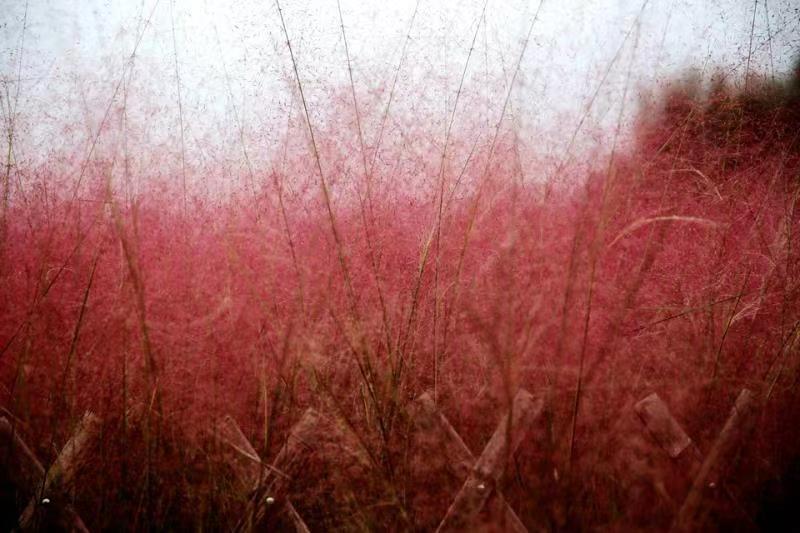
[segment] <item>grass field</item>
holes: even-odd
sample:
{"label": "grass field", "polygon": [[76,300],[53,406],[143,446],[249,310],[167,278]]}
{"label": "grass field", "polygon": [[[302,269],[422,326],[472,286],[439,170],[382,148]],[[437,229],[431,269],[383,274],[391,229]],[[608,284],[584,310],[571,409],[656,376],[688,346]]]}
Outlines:
{"label": "grass field", "polygon": [[[4,164],[0,267],[0,413],[51,475],[52,482],[22,480],[20,452],[9,432],[0,442],[2,529],[13,528],[33,498],[31,528],[70,522],[74,511],[90,530],[221,530],[295,527],[287,501],[311,530],[435,530],[471,470],[422,423],[419,398],[424,392],[478,458],[521,388],[541,400],[542,412],[496,433],[504,444],[487,490],[493,495],[469,528],[501,531],[512,527],[496,503],[499,492],[528,530],[667,530],[677,522],[703,461],[710,455],[743,388],[753,393],[752,422],[715,462],[689,526],[707,530],[758,530],[800,520],[790,503],[799,491],[800,261],[800,82],[796,74],[769,82],[756,75],[742,88],[724,79],[676,81],[640,109],[631,143],[609,135],[610,154],[557,166],[554,173],[519,165],[525,146],[503,129],[477,143],[468,130],[446,132],[444,143],[426,152],[391,144],[383,149],[363,139],[354,86],[345,87],[336,108],[349,127],[318,124],[298,110],[295,133],[305,144],[268,168],[250,166],[248,185],[223,196],[187,191],[186,181],[211,183],[220,177],[184,162],[182,173],[156,176],[133,194],[122,180],[127,160],[87,158],[76,177],[61,160],[23,169]],[[637,416],[634,404],[655,391],[694,444],[672,459]],[[89,436],[72,464],[55,460],[81,426]],[[263,470],[251,456],[268,464],[299,439],[303,453]],[[231,446],[232,420],[252,447]],[[299,421],[320,434],[290,432]],[[448,150],[469,156],[452,162]]]}

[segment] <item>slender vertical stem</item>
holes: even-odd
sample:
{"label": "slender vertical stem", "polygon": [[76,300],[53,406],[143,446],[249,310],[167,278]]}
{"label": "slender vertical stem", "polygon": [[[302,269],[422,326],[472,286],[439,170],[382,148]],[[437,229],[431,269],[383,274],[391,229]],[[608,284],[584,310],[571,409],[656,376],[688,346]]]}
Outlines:
{"label": "slender vertical stem", "polygon": [[181,88],[181,81],[179,69],[176,37],[174,17],[174,6],[175,0],[170,0],[170,16],[172,40],[177,94],[177,100],[179,116],[181,151],[182,193],[183,191],[183,213],[185,217],[187,213],[187,190],[186,171],[185,148],[185,142],[184,121]]}

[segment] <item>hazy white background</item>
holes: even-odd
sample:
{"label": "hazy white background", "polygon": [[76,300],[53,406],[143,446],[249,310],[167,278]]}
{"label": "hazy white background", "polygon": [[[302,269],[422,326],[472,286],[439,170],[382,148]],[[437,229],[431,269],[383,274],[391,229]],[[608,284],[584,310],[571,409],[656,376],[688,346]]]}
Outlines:
{"label": "hazy white background", "polygon": [[[156,0],[16,0],[0,2],[0,72],[5,140],[12,117],[16,163],[20,164],[55,153],[81,160],[88,152],[110,158],[120,150],[123,130],[128,150],[137,150],[145,170],[148,151],[175,156],[158,162],[158,172],[171,172],[180,164],[181,130],[186,160],[196,166],[241,162],[243,146],[254,164],[269,161],[287,133],[287,117],[297,113],[294,74],[274,1]],[[683,0],[549,0],[542,5],[515,84],[504,127],[517,129],[519,139],[543,155],[560,158],[576,131],[574,146],[589,146],[617,124],[622,110],[624,132],[642,96],[690,67],[709,73],[720,67],[740,81],[746,69],[778,77],[789,70],[799,46],[800,14],[793,1]],[[395,72],[399,77],[388,126],[399,135],[412,117],[434,138],[443,134],[475,33],[478,28],[453,129],[488,136],[493,131],[538,1],[489,0],[484,14],[482,0],[398,0],[392,1],[342,0],[341,6],[368,145],[374,140]],[[346,101],[349,79],[336,0],[283,0],[282,8],[314,120],[322,128],[338,128],[330,109]],[[408,45],[400,69],[401,52],[408,36]]]}

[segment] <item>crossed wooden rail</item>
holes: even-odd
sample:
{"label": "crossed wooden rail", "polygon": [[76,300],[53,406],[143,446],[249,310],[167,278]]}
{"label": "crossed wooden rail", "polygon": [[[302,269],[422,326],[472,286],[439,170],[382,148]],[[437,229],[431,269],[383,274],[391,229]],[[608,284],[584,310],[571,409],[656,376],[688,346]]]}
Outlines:
{"label": "crossed wooden rail", "polygon": [[66,496],[74,486],[76,474],[88,458],[92,443],[99,433],[99,419],[88,411],[79,422],[72,436],[53,463],[46,471],[33,453],[17,432],[15,426],[4,417],[0,418],[0,462],[5,468],[10,481],[14,484],[19,494],[30,499],[18,520],[18,530],[23,531],[41,530],[51,527],[63,530],[84,532],[88,531],[83,522],[67,500]]}
{"label": "crossed wooden rail", "polygon": [[339,442],[340,451],[354,457],[361,465],[371,467],[371,462],[353,435],[310,407],[291,429],[282,447],[271,464],[263,462],[232,416],[225,416],[218,425],[218,436],[230,448],[225,460],[233,469],[240,490],[239,495],[248,501],[241,519],[234,531],[251,531],[262,523],[270,508],[277,508],[283,512],[298,533],[304,533],[310,530],[286,495],[293,477],[302,465],[308,453],[315,449],[315,444],[325,440],[323,433]]}
{"label": "crossed wooden rail", "polygon": [[499,517],[509,531],[526,533],[527,529],[499,491],[498,484],[505,468],[506,459],[516,451],[534,421],[543,411],[543,399],[536,400],[526,391],[520,390],[514,399],[510,415],[506,414],[500,422],[490,440],[477,460],[445,416],[437,410],[430,395],[426,392],[416,400],[417,414],[414,418],[418,431],[437,434],[452,467],[466,472],[466,479],[436,531],[461,531],[472,523],[485,505],[489,502],[492,516]]}
{"label": "crossed wooden rail", "polygon": [[668,407],[658,395],[654,393],[639,401],[634,408],[651,436],[672,459],[677,459],[685,454],[689,456],[690,472],[697,472],[690,488],[671,526],[671,531],[679,532],[696,530],[699,526],[702,512],[702,502],[708,490],[720,484],[726,464],[753,426],[758,411],[755,396],[749,389],[742,389],[722,429],[705,457],[670,412]]}
{"label": "crossed wooden rail", "polygon": [[[235,454],[227,463],[232,466],[240,488],[240,495],[248,500],[246,510],[235,530],[252,530],[264,516],[267,508],[274,504],[285,488],[305,449],[309,447],[312,434],[316,429],[319,416],[314,410],[309,409],[291,431],[283,447],[272,465],[266,466],[232,417],[228,416],[224,417],[219,425],[220,438],[227,443]],[[284,510],[298,532],[302,533],[310,531],[288,498],[283,503]]]}

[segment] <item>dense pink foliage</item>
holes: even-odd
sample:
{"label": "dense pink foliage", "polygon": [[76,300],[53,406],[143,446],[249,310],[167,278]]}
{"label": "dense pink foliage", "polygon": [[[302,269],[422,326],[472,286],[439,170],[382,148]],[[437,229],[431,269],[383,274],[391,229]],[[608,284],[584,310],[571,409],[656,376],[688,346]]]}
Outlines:
{"label": "dense pink foliage", "polygon": [[[658,391],[703,450],[713,441],[741,387],[766,394],[770,367],[782,366],[757,432],[735,467],[742,473],[734,489],[750,516],[759,512],[758,490],[797,457],[797,404],[800,237],[797,96],[788,88],[749,97],[718,87],[708,95],[685,85],[663,97],[663,107],[643,112],[634,147],[584,177],[567,168],[547,185],[520,182],[512,162],[517,145],[501,142],[484,174],[485,148],[446,207],[437,239],[437,198],[403,194],[399,183],[416,181],[413,175],[380,179],[364,204],[345,190],[332,200],[340,251],[308,159],[294,171],[256,173],[258,204],[246,192],[223,199],[191,196],[184,214],[179,185],[156,186],[129,202],[109,189],[102,166],[88,168],[85,178],[93,194],[76,198],[49,185],[65,179],[57,167],[29,171],[27,193],[13,197],[6,215],[0,262],[0,403],[44,460],[51,460],[82,412],[90,409],[104,420],[105,442],[75,498],[90,527],[223,527],[238,510],[225,496],[224,471],[215,468],[209,430],[217,417],[231,413],[265,458],[275,455],[287,430],[308,405],[348,417],[382,461],[383,473],[349,480],[335,463],[314,461],[315,478],[298,482],[295,501],[312,526],[356,528],[354,514],[373,527],[403,528],[403,514],[415,528],[433,527],[459,482],[422,477],[406,449],[412,437],[405,411],[411,399],[435,385],[438,402],[473,450],[480,450],[517,387],[548,397],[546,429],[522,446],[504,492],[525,522],[572,528],[669,526],[670,510],[643,478],[663,466],[641,459],[640,442],[625,433],[631,403]],[[354,156],[328,137],[320,153],[330,180],[337,162]],[[140,418],[159,418],[158,454],[147,458],[148,434]],[[577,416],[572,467],[566,472],[573,416]],[[582,361],[581,390],[577,412],[572,410]],[[142,486],[153,487],[142,511]],[[721,512],[714,525],[737,516]],[[403,497],[392,501],[389,486]]]}

